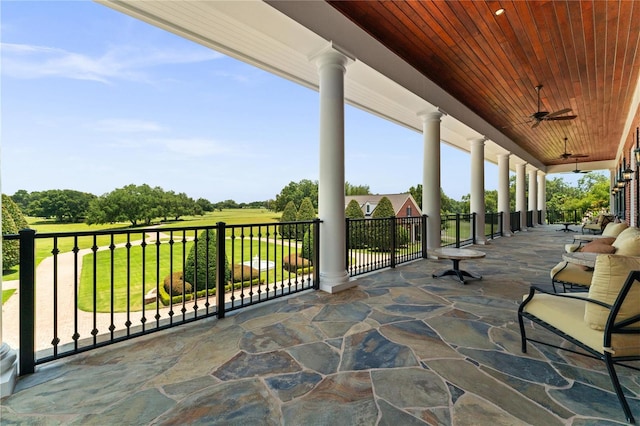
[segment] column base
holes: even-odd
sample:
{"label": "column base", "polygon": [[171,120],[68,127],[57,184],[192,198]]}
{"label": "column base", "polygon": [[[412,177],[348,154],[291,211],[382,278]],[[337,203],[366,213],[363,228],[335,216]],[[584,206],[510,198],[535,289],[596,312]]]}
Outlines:
{"label": "column base", "polygon": [[10,348],[4,341],[0,347],[0,397],[4,397],[12,394],[16,385],[17,381],[18,363],[16,351]]}
{"label": "column base", "polygon": [[348,275],[346,271],[343,273],[336,274],[320,272],[320,290],[331,294],[346,290],[356,286],[357,282],[354,280],[350,280]]}

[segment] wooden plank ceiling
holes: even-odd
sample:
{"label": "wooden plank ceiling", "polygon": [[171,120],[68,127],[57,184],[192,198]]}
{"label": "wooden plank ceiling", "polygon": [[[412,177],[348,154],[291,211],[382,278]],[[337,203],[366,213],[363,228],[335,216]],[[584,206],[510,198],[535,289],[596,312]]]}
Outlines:
{"label": "wooden plank ceiling", "polygon": [[[573,0],[519,1],[330,1],[330,4],[388,48],[505,134],[547,166],[577,161],[572,158],[562,158],[566,136],[568,153],[589,155],[579,161],[615,160],[639,75],[640,1],[577,1]],[[577,115],[573,120],[543,121],[533,129],[531,115],[538,111],[536,86],[542,85],[540,110],[551,113],[567,108],[572,110],[558,116]],[[504,7],[504,13],[498,16],[493,12]]]}

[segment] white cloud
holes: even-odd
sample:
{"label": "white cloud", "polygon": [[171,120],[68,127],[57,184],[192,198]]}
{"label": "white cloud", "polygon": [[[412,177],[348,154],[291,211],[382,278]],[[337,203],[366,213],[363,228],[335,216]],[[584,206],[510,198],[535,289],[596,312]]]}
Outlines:
{"label": "white cloud", "polygon": [[162,126],[155,122],[131,119],[106,119],[98,121],[91,129],[107,132],[121,133],[142,132],[156,132],[165,130]]}
{"label": "white cloud", "polygon": [[188,157],[201,157],[224,154],[232,153],[228,146],[222,143],[210,139],[194,138],[187,139],[185,138],[179,138],[175,139],[151,139],[148,141],[154,144],[163,146],[170,151]]}
{"label": "white cloud", "polygon": [[223,57],[220,53],[202,48],[188,49],[161,49],[153,47],[145,48],[134,46],[116,46],[109,49],[101,55],[92,56],[68,51],[63,49],[32,45],[5,43],[1,43],[0,48],[3,54],[2,73],[8,76],[25,79],[32,79],[48,77],[56,77],[80,80],[89,80],[108,83],[114,80],[148,81],[150,77],[142,70],[162,65],[195,63],[212,60]]}

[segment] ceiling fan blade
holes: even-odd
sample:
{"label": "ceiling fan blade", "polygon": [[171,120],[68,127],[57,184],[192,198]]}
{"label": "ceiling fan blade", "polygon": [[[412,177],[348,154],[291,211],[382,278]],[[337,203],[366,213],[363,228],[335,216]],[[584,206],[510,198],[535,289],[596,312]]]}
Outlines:
{"label": "ceiling fan blade", "polygon": [[538,125],[539,127],[539,125],[541,121],[539,120],[538,120],[530,127],[532,128],[536,128]]}
{"label": "ceiling fan blade", "polygon": [[550,118],[567,113],[572,111],[572,109],[570,108],[566,108],[549,114],[545,117]]}
{"label": "ceiling fan blade", "polygon": [[543,118],[543,120],[553,121],[570,120],[577,118],[577,115],[571,115],[569,116],[560,116],[552,117],[546,116],[548,117]]}
{"label": "ceiling fan blade", "polygon": [[590,156],[586,154],[571,154],[570,157],[573,158],[584,158]]}

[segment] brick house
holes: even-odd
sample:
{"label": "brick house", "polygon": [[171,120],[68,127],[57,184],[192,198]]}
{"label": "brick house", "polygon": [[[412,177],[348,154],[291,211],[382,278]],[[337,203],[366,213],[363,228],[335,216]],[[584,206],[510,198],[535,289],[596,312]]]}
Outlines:
{"label": "brick house", "polygon": [[410,193],[405,193],[401,194],[385,194],[367,195],[345,196],[345,210],[352,199],[357,201],[366,218],[370,218],[379,202],[383,197],[387,197],[391,201],[396,217],[418,217],[422,215],[421,210],[417,203]]}

